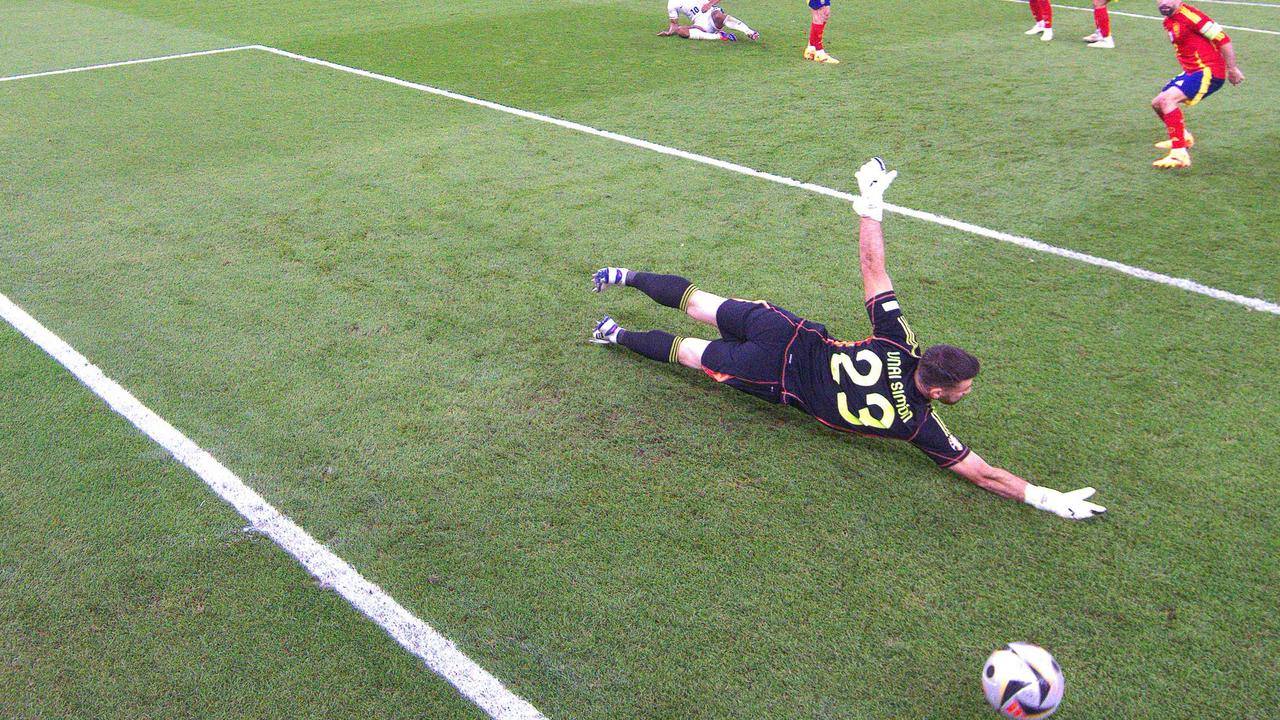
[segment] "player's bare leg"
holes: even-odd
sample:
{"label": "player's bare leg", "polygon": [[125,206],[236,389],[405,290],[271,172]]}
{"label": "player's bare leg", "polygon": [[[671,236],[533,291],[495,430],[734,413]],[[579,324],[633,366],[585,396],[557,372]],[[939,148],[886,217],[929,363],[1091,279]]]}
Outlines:
{"label": "player's bare leg", "polygon": [[717,328],[717,313],[720,307],[727,299],[704,291],[695,289],[688,299],[685,305],[685,312],[689,317]]}
{"label": "player's bare leg", "polygon": [[760,33],[755,31],[740,20],[735,17],[730,15],[725,15],[724,26],[730,29],[744,34],[752,40],[760,40]]}
{"label": "player's bare leg", "polygon": [[823,34],[830,15],[830,5],[811,9],[811,23],[809,43],[804,53],[804,58],[826,64],[839,64],[840,61],[826,53],[823,43]]}
{"label": "player's bare leg", "polygon": [[677,360],[680,365],[696,370],[703,370],[702,357],[706,349],[710,345],[710,341],[697,338],[684,338],[679,343],[677,351]]}
{"label": "player's bare leg", "polygon": [[1185,129],[1183,114],[1179,105],[1187,101],[1187,97],[1178,87],[1171,87],[1163,91],[1152,100],[1152,108],[1166,125],[1169,138],[1169,151],[1167,155],[1153,163],[1154,167],[1162,169],[1173,169],[1190,167],[1191,161],[1187,150],[1189,143]]}
{"label": "player's bare leg", "polygon": [[692,26],[677,26],[656,34],[659,36],[676,36],[688,39],[703,40],[710,40],[733,41],[737,39],[732,33],[720,32],[707,32]]}

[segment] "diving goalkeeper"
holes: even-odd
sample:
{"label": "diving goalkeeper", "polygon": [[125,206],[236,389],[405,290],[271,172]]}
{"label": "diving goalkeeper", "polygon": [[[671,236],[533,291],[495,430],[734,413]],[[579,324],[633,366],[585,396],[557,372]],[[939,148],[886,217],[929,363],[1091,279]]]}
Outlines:
{"label": "diving goalkeeper", "polygon": [[887,171],[878,157],[856,172],[860,193],[853,206],[860,216],[859,246],[865,303],[874,333],[863,341],[851,342],[831,338],[824,326],[766,302],[729,299],[702,291],[682,277],[606,267],[594,274],[595,291],[616,285],[635,287],[657,302],[716,328],[721,337],[715,340],[678,337],[660,330],[627,331],[607,315],[595,325],[591,338],[599,344],[617,344],[659,362],[677,363],[706,373],[712,379],[769,402],[790,405],[837,431],[903,440],[914,445],[937,464],[994,493],[1070,519],[1081,520],[1101,514],[1106,508],[1088,501],[1096,490],[1088,487],[1065,493],[1031,484],[1019,476],[989,464],[955,437],[943,422],[932,404],[955,405],[971,391],[980,364],[972,354],[951,345],[935,345],[922,350],[905,318],[885,267],[882,229],[883,195],[898,173]]}

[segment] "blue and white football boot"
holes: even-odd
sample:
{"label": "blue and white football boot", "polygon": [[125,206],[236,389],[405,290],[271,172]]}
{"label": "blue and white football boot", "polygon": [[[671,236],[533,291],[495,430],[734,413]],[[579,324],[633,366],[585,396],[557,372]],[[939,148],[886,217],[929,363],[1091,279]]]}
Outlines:
{"label": "blue and white football boot", "polygon": [[614,285],[625,285],[625,280],[629,271],[625,268],[615,267],[606,267],[596,271],[593,277],[594,292],[602,292],[607,286]]}
{"label": "blue and white football boot", "polygon": [[589,341],[596,344],[608,345],[617,343],[617,337],[622,328],[609,316],[605,315],[595,326]]}

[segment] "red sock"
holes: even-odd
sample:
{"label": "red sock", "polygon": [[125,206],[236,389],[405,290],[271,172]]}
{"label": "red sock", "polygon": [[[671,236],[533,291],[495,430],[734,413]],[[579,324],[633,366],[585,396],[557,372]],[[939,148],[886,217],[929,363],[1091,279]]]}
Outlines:
{"label": "red sock", "polygon": [[1095,8],[1093,12],[1097,29],[1103,37],[1110,37],[1111,33],[1109,14],[1107,7],[1103,7]]}
{"label": "red sock", "polygon": [[1172,142],[1172,148],[1186,148],[1184,116],[1180,108],[1175,108],[1174,110],[1163,115],[1162,120],[1166,123],[1169,138]]}
{"label": "red sock", "polygon": [[823,49],[823,42],[822,38],[825,27],[825,24],[811,23],[811,26],[809,36],[809,45],[813,46],[816,49]]}
{"label": "red sock", "polygon": [[1051,0],[1040,0],[1041,12],[1042,19],[1044,22],[1046,28],[1052,28],[1052,11]]}
{"label": "red sock", "polygon": [[1034,19],[1037,23],[1043,21],[1043,15],[1041,9],[1041,4],[1042,0],[1029,0],[1030,9]]}

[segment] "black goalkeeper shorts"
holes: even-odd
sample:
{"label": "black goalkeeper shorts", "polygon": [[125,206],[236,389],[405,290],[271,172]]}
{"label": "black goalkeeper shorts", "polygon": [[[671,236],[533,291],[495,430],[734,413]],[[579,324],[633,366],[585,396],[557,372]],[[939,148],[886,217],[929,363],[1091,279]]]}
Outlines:
{"label": "black goalkeeper shorts", "polygon": [[781,402],[781,385],[786,352],[802,323],[815,329],[826,330],[816,323],[808,323],[792,313],[762,301],[727,300],[717,309],[716,322],[722,337],[710,343],[702,355],[702,364],[705,372],[715,380],[774,403]]}

